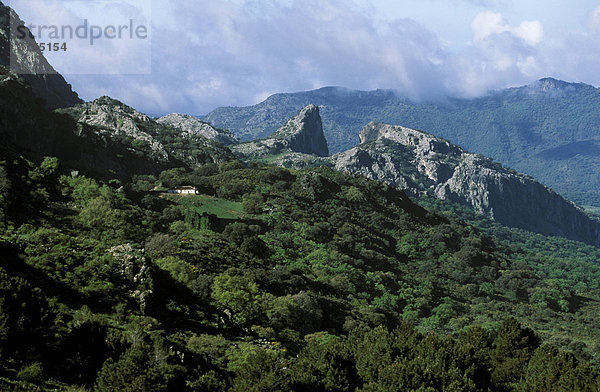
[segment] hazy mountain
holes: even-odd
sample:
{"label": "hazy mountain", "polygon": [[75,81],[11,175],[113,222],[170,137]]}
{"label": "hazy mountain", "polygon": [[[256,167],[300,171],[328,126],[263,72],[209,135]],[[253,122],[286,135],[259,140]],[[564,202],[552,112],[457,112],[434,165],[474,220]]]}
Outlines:
{"label": "hazy mountain", "polygon": [[547,78],[526,86],[497,91],[476,99],[448,99],[443,102],[415,102],[399,97],[391,90],[359,91],[330,87],[304,92],[273,95],[260,104],[248,107],[227,107],[216,109],[204,118],[214,125],[229,129],[242,139],[248,139],[265,137],[274,131],[301,108],[312,102],[319,107],[330,150],[335,153],[350,148],[358,142],[358,133],[362,126],[372,121],[401,125],[416,129],[424,129],[438,136],[446,138],[468,150],[483,154],[534,177],[559,192],[579,202],[600,205],[600,178],[597,174],[600,168],[600,90],[592,86],[565,82]]}

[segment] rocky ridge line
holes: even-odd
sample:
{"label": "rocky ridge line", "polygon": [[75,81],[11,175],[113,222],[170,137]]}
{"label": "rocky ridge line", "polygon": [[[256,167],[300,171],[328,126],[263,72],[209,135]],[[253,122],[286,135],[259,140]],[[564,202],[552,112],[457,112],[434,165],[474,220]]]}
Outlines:
{"label": "rocky ridge line", "polygon": [[349,150],[332,156],[329,161],[336,169],[360,174],[373,179],[382,180],[416,195],[425,194],[441,199],[470,206],[476,211],[486,215],[508,226],[517,227],[544,234],[561,236],[595,245],[600,245],[600,223],[590,217],[573,203],[566,200],[555,192],[530,177],[507,168],[481,155],[468,152],[447,141],[424,132],[399,126],[375,123],[368,123],[360,133],[361,144]]}
{"label": "rocky ridge line", "polygon": [[208,123],[199,119],[196,117],[185,114],[173,113],[157,119],[156,122],[165,125],[169,125],[180,130],[184,133],[191,135],[200,135],[212,140],[218,141],[226,145],[230,145],[239,143],[238,139],[229,131],[227,130],[215,128]]}

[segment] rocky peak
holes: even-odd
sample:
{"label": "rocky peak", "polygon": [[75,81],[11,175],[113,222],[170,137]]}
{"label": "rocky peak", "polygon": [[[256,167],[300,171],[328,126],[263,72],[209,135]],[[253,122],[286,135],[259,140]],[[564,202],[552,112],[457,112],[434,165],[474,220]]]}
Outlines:
{"label": "rocky peak", "polygon": [[425,132],[400,126],[391,125],[372,122],[363,127],[359,135],[360,143],[363,144],[380,139],[384,139],[407,146],[415,148],[421,156],[424,156],[437,153],[446,154],[460,155],[464,152],[458,147],[445,140]]}
{"label": "rocky peak", "polygon": [[254,159],[277,154],[293,152],[324,157],[329,155],[327,143],[323,132],[322,123],[318,107],[312,104],[305,107],[295,116],[290,119],[267,139],[261,139],[237,145],[232,148],[233,152],[240,157],[246,159]]}
{"label": "rocky peak", "polygon": [[149,123],[151,120],[147,115],[137,111],[131,107],[119,101],[107,96],[103,96],[91,102],[83,104],[81,107],[83,110],[79,121],[98,126],[114,128],[121,131],[126,132],[128,128],[134,127],[137,128],[136,122]]}
{"label": "rocky peak", "polygon": [[48,62],[40,50],[36,41],[28,36],[21,39],[15,30],[17,26],[26,25],[13,10],[0,2],[0,64],[9,67],[30,84],[35,95],[44,100],[47,108],[54,108],[67,107],[83,102],[65,80]]}
{"label": "rocky peak", "polygon": [[237,144],[239,141],[230,131],[216,128],[194,116],[183,114],[174,113],[162,117],[156,120],[157,123],[165,125],[169,125],[189,135],[200,135],[205,137],[208,139],[217,141],[227,145]]}
{"label": "rocky peak", "polygon": [[541,91],[559,90],[563,90],[574,85],[574,84],[548,77],[549,78],[544,78],[540,79],[532,85]]}
{"label": "rocky peak", "polygon": [[312,104],[302,108],[297,115],[292,118],[275,132],[273,133],[272,138],[276,139],[287,140],[289,149],[295,152],[325,156],[329,155],[327,143],[323,131],[322,123],[318,107]]}
{"label": "rocky peak", "polygon": [[502,97],[510,96],[536,98],[548,98],[552,99],[557,98],[561,98],[568,94],[578,91],[588,89],[596,89],[592,86],[581,83],[572,83],[548,77],[537,80],[530,84],[524,86],[511,88],[499,91],[495,93],[497,96]]}

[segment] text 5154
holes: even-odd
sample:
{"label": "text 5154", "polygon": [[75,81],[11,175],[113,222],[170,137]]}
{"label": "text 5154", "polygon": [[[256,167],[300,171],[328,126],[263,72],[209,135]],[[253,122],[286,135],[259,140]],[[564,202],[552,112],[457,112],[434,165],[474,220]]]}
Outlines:
{"label": "text 5154", "polygon": [[42,52],[50,52],[67,51],[67,46],[66,42],[62,43],[54,42],[56,43],[39,43],[39,47]]}

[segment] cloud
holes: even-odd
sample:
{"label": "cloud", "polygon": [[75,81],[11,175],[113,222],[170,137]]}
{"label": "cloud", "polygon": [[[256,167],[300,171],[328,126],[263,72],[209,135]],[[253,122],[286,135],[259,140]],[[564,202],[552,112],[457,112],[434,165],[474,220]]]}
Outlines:
{"label": "cloud", "polygon": [[[180,16],[178,29],[155,28],[153,35],[153,76],[145,79],[144,90],[151,84],[165,96],[162,102],[168,102],[173,110],[202,113],[220,105],[247,105],[270,93],[304,90],[330,85],[348,86],[361,89],[394,88],[413,98],[425,98],[439,93],[435,88],[442,75],[444,51],[437,37],[413,20],[396,20],[388,22],[385,26],[377,25],[369,10],[341,1],[292,1],[287,4],[276,2],[247,2],[241,5],[220,0],[205,0],[202,7],[198,7],[196,1],[182,0],[173,4],[173,13]],[[104,79],[120,97],[131,95],[125,91],[141,78],[130,78],[131,83],[124,83],[124,78]],[[142,102],[145,109],[155,113],[165,110],[156,98]]]}
{"label": "cloud", "polygon": [[509,33],[524,40],[528,45],[535,45],[541,42],[544,34],[542,23],[538,21],[522,21],[519,26],[514,27],[507,23],[502,16],[502,14],[490,11],[485,11],[477,14],[472,23],[471,27],[474,33],[474,37],[476,41],[481,41],[495,34]]}
{"label": "cloud", "polygon": [[595,33],[599,33],[600,31],[600,5],[593,10],[589,13],[587,20],[588,27],[591,31]]}
{"label": "cloud", "polygon": [[298,91],[334,85],[357,89],[391,88],[410,98],[427,99],[446,95],[469,97],[479,96],[490,90],[528,83],[545,76],[595,83],[600,62],[600,7],[589,14],[588,24],[579,31],[567,34],[547,34],[539,21],[507,21],[501,13],[486,11],[477,14],[471,21],[472,42],[459,48],[448,47],[443,39],[412,19],[380,20],[372,8],[341,0],[235,1],[203,0],[200,8],[196,0],[180,0],[170,3],[178,25],[155,25],[152,34],[152,75],[76,77],[67,77],[84,98],[92,99],[101,94],[108,94],[150,114],[160,114],[176,111],[200,115],[220,106],[240,106],[256,103],[272,93]]}
{"label": "cloud", "polygon": [[10,5],[16,9],[36,38],[37,42],[46,44],[52,42],[65,50],[48,50],[45,54],[50,63],[61,73],[70,74],[102,74],[149,73],[151,69],[150,58],[150,49],[151,41],[149,24],[150,0],[133,0],[129,3],[125,2],[93,2],[50,0],[12,0]]}

